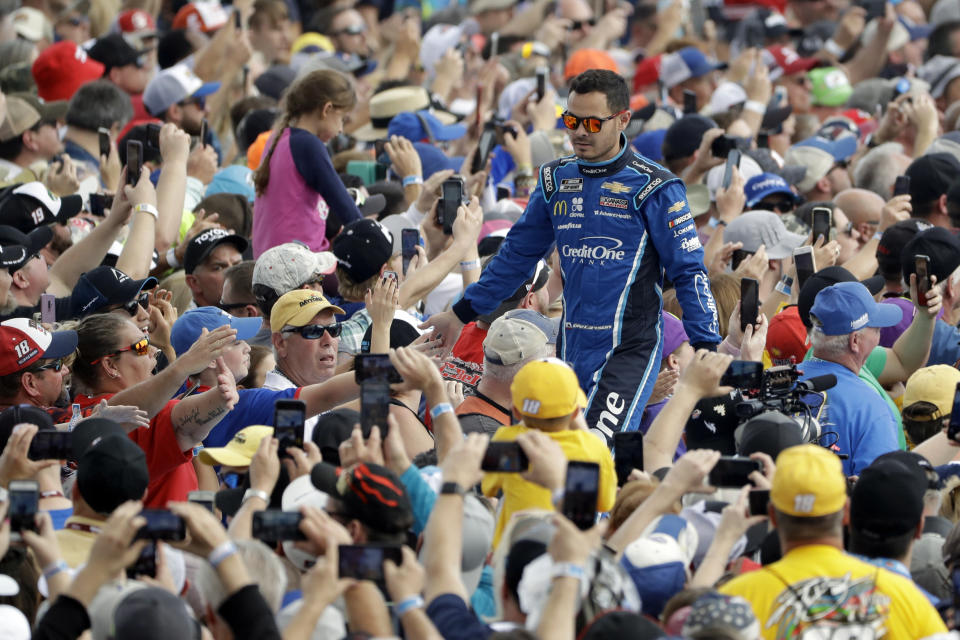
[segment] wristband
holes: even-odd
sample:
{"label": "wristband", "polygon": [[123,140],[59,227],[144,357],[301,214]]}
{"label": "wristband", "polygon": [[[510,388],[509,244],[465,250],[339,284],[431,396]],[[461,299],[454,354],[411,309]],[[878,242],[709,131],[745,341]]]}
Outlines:
{"label": "wristband", "polygon": [[830,38],[824,43],[824,49],[831,54],[838,58],[842,58],[846,52],[836,41]]}
{"label": "wristband", "polygon": [[7,502],[9,499],[9,495],[8,490],[4,487],[0,487],[0,502]]}
{"label": "wristband", "polygon": [[70,568],[64,560],[61,559],[50,564],[42,570],[42,574],[45,579],[49,581],[54,576],[62,572],[71,570]]}
{"label": "wristband", "polygon": [[761,102],[753,100],[747,100],[744,105],[743,109],[748,111],[752,111],[761,115],[764,115],[766,112],[766,105]]}
{"label": "wristband", "polygon": [[531,177],[533,174],[533,168],[532,164],[528,163],[523,163],[518,165],[515,171],[515,176],[520,177]]}
{"label": "wristband", "polygon": [[134,213],[147,213],[153,216],[155,220],[158,220],[159,213],[156,207],[148,203],[141,203],[134,206],[133,209]]}
{"label": "wristband", "polygon": [[469,270],[476,269],[480,268],[480,263],[479,259],[475,259],[470,261],[461,261],[460,266],[462,270]]}
{"label": "wristband", "polygon": [[422,597],[418,595],[414,595],[407,598],[396,604],[394,610],[397,617],[400,618],[406,613],[413,609],[422,608],[424,607],[424,601]]}
{"label": "wristband", "polygon": [[563,488],[560,488],[552,492],[551,497],[551,501],[553,505],[558,506],[561,504],[564,498],[565,492]]}
{"label": "wristband", "polygon": [[249,499],[253,497],[257,497],[264,501],[264,503],[269,504],[270,501],[269,496],[265,491],[260,490],[251,488],[246,490],[243,496],[241,504],[245,503]]}
{"label": "wristband", "polygon": [[416,184],[423,184],[422,176],[418,175],[410,175],[402,178],[402,186],[405,187]]}
{"label": "wristband", "polygon": [[182,265],[179,262],[176,257],[175,248],[171,247],[166,253],[166,261],[169,267],[176,269]]}
{"label": "wristband", "polygon": [[238,549],[232,541],[228,540],[215,548],[208,556],[208,560],[213,567],[216,568],[226,559],[232,555],[237,553]]}
{"label": "wristband", "polygon": [[582,566],[568,562],[561,562],[553,565],[550,578],[567,577],[574,578],[581,581],[586,578],[586,574],[585,570]]}
{"label": "wristband", "polygon": [[454,409],[450,403],[445,402],[437,405],[431,408],[430,413],[431,419],[434,420],[438,419],[438,417],[446,413],[453,413]]}

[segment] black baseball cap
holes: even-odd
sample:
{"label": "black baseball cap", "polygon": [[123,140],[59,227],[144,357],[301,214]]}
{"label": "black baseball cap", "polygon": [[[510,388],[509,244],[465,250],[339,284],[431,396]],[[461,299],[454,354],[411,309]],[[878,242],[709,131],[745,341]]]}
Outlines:
{"label": "black baseball cap", "polygon": [[29,233],[25,233],[13,227],[5,225],[0,225],[0,266],[8,269],[11,273],[21,268],[35,255],[48,245],[53,237],[53,230],[46,226],[38,227]]}
{"label": "black baseball cap", "polygon": [[668,161],[692,156],[699,146],[706,131],[717,127],[717,123],[711,119],[698,114],[688,114],[672,123],[666,133],[662,144],[663,160]]}
{"label": "black baseball cap", "polygon": [[151,276],[143,279],[134,279],[117,269],[109,266],[100,266],[81,275],[71,294],[71,306],[76,317],[85,317],[109,305],[126,303],[136,298],[142,289],[151,289],[158,284],[157,279]]}
{"label": "black baseball cap", "polygon": [[950,153],[932,153],[916,159],[910,164],[905,173],[910,179],[910,194],[912,204],[915,210],[918,205],[924,205],[936,200],[941,196],[947,194],[951,186],[960,174],[960,161]]}
{"label": "black baseball cap", "polygon": [[83,206],[82,195],[71,195],[60,198],[54,195],[40,182],[30,182],[10,186],[0,192],[0,219],[6,224],[14,227],[26,234],[37,228],[52,223],[64,224],[71,218],[79,214]]}
{"label": "black baseball cap", "polygon": [[40,431],[47,431],[54,430],[54,424],[50,414],[41,408],[30,405],[14,405],[0,412],[0,453],[5,448],[15,426],[22,423],[37,425]]}
{"label": "black baseball cap", "polygon": [[850,531],[871,540],[881,540],[905,534],[917,527],[923,518],[924,496],[927,486],[926,475],[917,467],[911,467],[898,460],[890,458],[876,461],[862,471],[853,487],[850,498]]}
{"label": "black baseball cap", "polygon": [[79,459],[76,485],[87,504],[98,514],[110,514],[119,506],[128,500],[138,500],[143,497],[149,483],[149,475],[144,451],[125,435],[107,435],[94,443]]}
{"label": "black baseball cap", "polygon": [[105,437],[114,436],[126,437],[126,431],[119,423],[105,418],[91,417],[79,421],[72,432],[73,447],[74,451],[73,459],[79,460],[87,450]]}
{"label": "black baseball cap", "polygon": [[746,456],[756,452],[762,452],[768,454],[774,461],[781,451],[789,447],[804,444],[801,427],[793,418],[776,411],[767,411],[752,418],[737,429],[736,435],[737,447],[739,455]]}
{"label": "black baseball cap", "polygon": [[286,89],[292,84],[296,77],[296,71],[288,65],[273,65],[257,77],[254,84],[259,92],[263,95],[269,96],[275,100],[280,101]]}
{"label": "black baseball cap", "polygon": [[244,252],[249,244],[247,239],[218,228],[211,228],[195,236],[190,240],[185,252],[184,269],[187,274],[192,274],[203,262],[216,247],[222,244],[227,243],[234,245],[239,252]]}
{"label": "black baseball cap", "polygon": [[130,45],[128,41],[119,33],[104,36],[96,40],[92,47],[87,50],[88,56],[104,65],[106,75],[112,68],[133,65],[141,67],[144,61],[142,57],[145,51],[139,51]]}
{"label": "black baseball cap", "polygon": [[[312,433],[312,439],[319,449],[323,460],[336,466],[340,466],[339,445],[350,438],[355,425],[361,423],[359,411],[351,409],[342,408],[323,413],[319,416]],[[372,427],[365,425],[363,436],[367,438]]]}
{"label": "black baseball cap", "polygon": [[[799,294],[798,301],[798,313],[802,322],[808,330],[813,326],[810,320],[810,311],[817,295],[820,291],[834,284],[842,282],[854,282],[858,281],[855,276],[843,267],[837,266],[831,266],[818,271],[805,282]],[[860,282],[865,285],[872,295],[876,295],[882,290],[885,283],[881,276],[874,276]]]}
{"label": "black baseball cap", "polygon": [[887,276],[902,275],[901,259],[905,248],[918,232],[931,228],[930,224],[918,218],[912,218],[898,222],[884,230],[878,243],[876,254],[881,273]]}
{"label": "black baseball cap", "polygon": [[413,511],[405,488],[397,475],[382,465],[359,463],[340,471],[330,463],[322,462],[315,465],[311,473],[311,480],[316,488],[341,501],[344,516],[358,520],[367,527],[377,532],[390,534],[405,533],[413,524]]}
{"label": "black baseball cap", "polygon": [[345,226],[339,235],[333,240],[332,250],[338,261],[338,269],[342,269],[355,283],[361,283],[376,275],[393,254],[393,239],[391,233],[377,222],[369,219],[362,219]]}
{"label": "black baseball cap", "polygon": [[909,282],[910,275],[915,273],[915,260],[917,255],[925,255],[930,258],[929,267],[929,274],[936,276],[938,282],[943,282],[960,264],[960,240],[949,230],[939,227],[932,227],[919,232],[906,244],[901,255],[901,264],[904,281]]}

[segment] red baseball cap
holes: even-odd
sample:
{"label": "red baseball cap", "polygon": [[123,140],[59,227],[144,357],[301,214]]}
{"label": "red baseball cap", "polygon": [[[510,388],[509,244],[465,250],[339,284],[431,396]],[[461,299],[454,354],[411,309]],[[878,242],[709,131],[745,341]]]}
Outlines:
{"label": "red baseball cap", "polygon": [[808,349],[807,341],[807,332],[799,316],[798,307],[794,305],[785,308],[770,320],[767,333],[766,348],[774,366],[789,364],[792,356],[798,362],[802,361]]}
{"label": "red baseball cap", "polygon": [[151,14],[141,9],[130,9],[119,14],[116,21],[116,26],[119,31],[124,34],[145,35],[154,35],[157,33],[156,22]]}
{"label": "red baseball cap", "polygon": [[639,92],[646,87],[655,83],[659,80],[661,57],[662,59],[662,53],[652,57],[646,58],[636,65],[634,77],[633,86],[634,93]]}
{"label": "red baseball cap", "polygon": [[90,58],[84,49],[72,41],[66,40],[55,43],[43,50],[32,65],[32,74],[36,83],[38,96],[46,101],[69,100],[83,84],[102,78],[105,69],[104,65]]}
{"label": "red baseball cap", "polygon": [[172,25],[172,29],[184,29],[207,33],[217,30],[227,22],[227,13],[218,2],[200,1],[186,4],[175,15]]}
{"label": "red baseball cap", "polygon": [[30,318],[14,318],[0,323],[0,376],[6,376],[23,370],[42,358],[51,359],[61,358],[71,354],[77,348],[77,333],[71,330],[50,332]]}
{"label": "red baseball cap", "polygon": [[566,64],[564,70],[564,79],[568,81],[583,72],[592,69],[599,69],[608,70],[619,73],[616,62],[608,52],[597,49],[579,49],[571,55]]}
{"label": "red baseball cap", "polygon": [[792,48],[778,45],[769,47],[765,49],[763,55],[765,63],[770,67],[772,72],[771,79],[775,80],[783,75],[791,75],[796,73],[805,72],[819,65],[821,61],[812,57],[802,57]]}

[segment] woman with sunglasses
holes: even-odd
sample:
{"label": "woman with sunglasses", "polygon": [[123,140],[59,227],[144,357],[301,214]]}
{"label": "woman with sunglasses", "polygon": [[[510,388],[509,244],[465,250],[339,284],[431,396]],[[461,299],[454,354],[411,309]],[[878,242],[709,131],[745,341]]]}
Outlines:
{"label": "woman with sunglasses", "polygon": [[363,216],[334,169],[325,144],[343,131],[344,117],[355,107],[357,99],[353,84],[344,74],[330,70],[317,70],[305,75],[288,88],[283,99],[281,117],[268,143],[259,167],[253,175],[257,196],[254,204],[253,247],[255,258],[273,246],[293,241],[303,242],[313,251],[328,250],[329,244],[325,234],[327,213],[333,209],[343,226]]}
{"label": "woman with sunglasses", "polygon": [[[237,400],[235,381],[221,356],[228,347],[236,342],[236,331],[228,326],[203,333],[192,347],[160,373],[153,375],[158,351],[131,318],[109,313],[89,316],[80,321],[76,328],[78,339],[77,355],[72,367],[75,389],[74,403],[78,403],[86,416],[105,398],[111,405],[134,405],[147,412],[151,426],[131,431],[129,435],[146,453],[151,478],[144,506],[164,507],[169,500],[185,500],[188,492],[197,489],[197,476],[191,464],[192,451],[234,406]],[[215,363],[217,384],[207,391],[179,400],[173,398],[188,377],[208,368]]]}

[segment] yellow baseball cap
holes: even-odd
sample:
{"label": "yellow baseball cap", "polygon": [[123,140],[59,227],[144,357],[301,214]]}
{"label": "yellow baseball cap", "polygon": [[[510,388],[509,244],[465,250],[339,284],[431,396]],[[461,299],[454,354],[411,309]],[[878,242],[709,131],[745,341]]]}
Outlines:
{"label": "yellow baseball cap", "polygon": [[334,313],[341,314],[345,313],[342,309],[332,304],[319,292],[307,289],[298,289],[282,295],[275,304],[271,312],[271,331],[278,332],[285,326],[303,327],[309,324],[316,314],[327,309],[332,309]]}
{"label": "yellow baseball cap", "polygon": [[817,517],[839,512],[846,502],[846,481],[839,457],[820,445],[806,444],[787,448],[780,453],[776,460],[776,471],[771,488],[770,499],[778,511],[789,515],[801,517]]}
{"label": "yellow baseball cap", "polygon": [[511,390],[513,404],[521,415],[537,418],[555,418],[570,415],[578,408],[586,407],[586,399],[573,369],[563,361],[556,358],[544,358],[532,361],[523,366],[513,379]]}
{"label": "yellow baseball cap", "polygon": [[960,381],[960,371],[949,365],[941,364],[922,368],[914,372],[907,380],[903,398],[903,407],[905,411],[914,404],[921,402],[929,403],[936,406],[939,411],[939,417],[946,417],[952,413],[953,400],[957,385]]}
{"label": "yellow baseball cap", "polygon": [[209,465],[221,465],[233,467],[244,467],[249,466],[254,455],[265,437],[272,437],[274,427],[257,425],[259,426],[249,426],[237,432],[225,447],[205,448],[201,450],[198,457],[201,463]]}
{"label": "yellow baseball cap", "polygon": [[300,35],[293,43],[291,47],[291,54],[296,54],[302,50],[306,49],[305,53],[313,53],[319,51],[334,52],[335,48],[332,42],[327,36],[314,32],[307,32]]}

